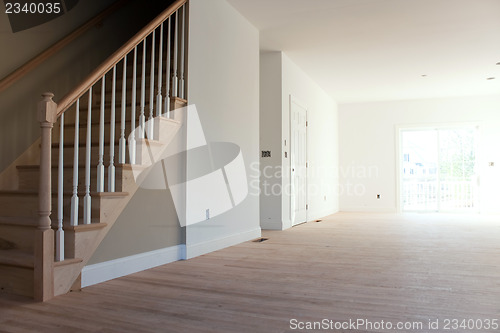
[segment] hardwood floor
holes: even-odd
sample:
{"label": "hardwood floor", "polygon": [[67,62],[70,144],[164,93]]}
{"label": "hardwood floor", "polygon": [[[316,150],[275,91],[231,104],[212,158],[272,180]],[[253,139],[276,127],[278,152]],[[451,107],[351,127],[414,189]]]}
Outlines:
{"label": "hardwood floor", "polygon": [[[174,263],[86,288],[81,292],[67,294],[45,303],[34,303],[18,297],[0,297],[0,332],[99,332],[103,333],[146,332],[292,332],[299,331],[290,320],[294,318],[301,322],[331,320],[338,322],[361,319],[372,322],[372,328],[364,326],[328,330],[334,332],[496,332],[500,329],[478,330],[476,324],[470,329],[445,330],[445,319],[473,319],[485,324],[487,319],[500,321],[500,216],[488,218],[475,215],[413,215],[339,213],[317,222],[310,222],[285,231],[264,231],[263,236],[270,239],[263,242],[248,242],[187,261]],[[398,322],[423,324],[415,329],[395,329]],[[429,329],[429,319],[433,323],[439,320],[439,329]],[[394,325],[392,330],[387,329],[388,322]],[[376,328],[383,320],[386,326]]]}

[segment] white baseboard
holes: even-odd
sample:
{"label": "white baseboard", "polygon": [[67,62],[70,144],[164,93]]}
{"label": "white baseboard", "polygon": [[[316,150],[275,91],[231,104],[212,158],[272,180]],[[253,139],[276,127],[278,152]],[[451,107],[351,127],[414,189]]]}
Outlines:
{"label": "white baseboard", "polygon": [[221,238],[201,243],[193,244],[186,244],[186,259],[189,259],[218,250],[241,243],[247,241],[261,237],[261,228],[259,227],[254,229],[236,234],[231,235]]}
{"label": "white baseboard", "polygon": [[342,207],[338,210],[341,212],[363,212],[372,213],[370,212],[379,213],[396,213],[397,209],[396,208],[382,207]]}
{"label": "white baseboard", "polygon": [[[290,221],[285,221],[285,222],[273,220],[261,221],[261,226],[263,230],[284,230],[292,227]],[[330,209],[318,212],[308,212],[307,217],[308,222],[323,218],[327,216],[332,215],[340,211],[336,208]]]}
{"label": "white baseboard", "polygon": [[329,209],[327,210],[326,210],[318,212],[314,212],[308,213],[308,221],[314,221],[319,219],[323,219],[323,218],[334,214],[338,212],[338,209]]}
{"label": "white baseboard", "polygon": [[264,220],[262,221],[261,222],[261,228],[265,230],[282,230],[283,226],[282,225],[282,221],[278,220]]}
{"label": "white baseboard", "polygon": [[184,244],[166,248],[130,256],[92,265],[85,266],[82,271],[82,287],[89,286],[134,273],[180,260],[185,259],[185,246]]}

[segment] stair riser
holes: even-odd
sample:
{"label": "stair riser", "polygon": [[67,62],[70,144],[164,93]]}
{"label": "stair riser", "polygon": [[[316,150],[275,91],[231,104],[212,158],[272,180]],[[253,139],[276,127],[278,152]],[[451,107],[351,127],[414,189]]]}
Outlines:
{"label": "stair riser", "polygon": [[30,253],[33,253],[34,247],[35,234],[36,228],[33,226],[22,226],[4,225],[0,225],[0,250],[17,250]]}
{"label": "stair riser", "polygon": [[[162,142],[168,142],[171,140],[172,136],[176,134],[178,125],[170,126],[170,124],[165,125],[165,121],[161,121],[153,125],[154,136],[154,140],[158,140]],[[66,143],[63,152],[64,165],[69,165],[73,164],[74,156],[74,147],[72,147],[70,142],[69,148]],[[96,138],[92,143],[91,152],[91,167],[96,167],[99,161],[99,146]],[[85,141],[81,141],[78,150],[78,165],[85,165],[86,153]],[[53,144],[51,156],[52,165],[59,165],[59,149],[56,143]],[[114,146],[114,164],[120,163],[119,155],[120,151],[119,141],[115,141]],[[109,164],[110,158],[110,146],[105,142],[104,151],[104,156],[103,158],[104,164]],[[130,163],[130,157],[128,137],[127,136],[125,143],[125,163]],[[141,154],[137,153],[137,158],[136,163],[140,163],[145,160],[140,158]],[[138,153],[140,150],[139,143],[135,146]],[[146,150],[146,155],[144,156],[148,159],[149,155]],[[151,145],[158,145],[158,143],[154,143]],[[138,138],[136,142],[140,141]],[[75,142],[72,139],[71,142]]]}
{"label": "stair riser", "polygon": [[[75,130],[74,126],[66,126],[64,129],[64,144],[73,144],[74,142]],[[99,123],[93,123],[91,126],[91,138],[92,142],[99,142],[100,128]],[[79,138],[78,142],[82,144],[86,142],[87,131],[87,127],[79,127]],[[104,136],[105,144],[108,144],[110,141],[110,130],[111,126],[109,122],[104,124]],[[119,139],[121,134],[120,129],[121,124],[118,118],[115,124],[115,144]],[[59,143],[60,139],[59,133],[59,129],[55,130],[54,131],[52,142],[55,143]],[[126,124],[126,128],[129,132],[130,123]]]}
{"label": "stair riser", "polygon": [[[99,109],[101,102],[101,90],[100,85],[94,88],[92,95],[92,109]],[[121,79],[117,81],[115,93],[115,104],[117,111],[121,107],[122,93],[122,84]],[[127,103],[130,103],[132,99],[132,87],[133,81],[131,77],[128,77],[126,84],[126,99]],[[148,74],[145,81],[145,105],[148,105],[150,100],[150,92],[151,82]],[[111,105],[112,95],[112,89],[111,82],[107,83],[105,94],[105,105]],[[136,100],[139,105],[141,100],[142,85],[141,78],[139,77],[136,82]],[[88,95],[84,95],[80,100],[80,113],[88,111]],[[158,92],[157,78],[155,73],[153,88],[153,92],[155,99]],[[161,93],[164,98],[166,91],[164,75],[162,78],[162,86]]]}
{"label": "stair riser", "polygon": [[[99,119],[101,106],[101,93],[100,88],[93,91],[92,100],[92,119]],[[117,85],[115,95],[115,113],[118,118],[121,113],[122,101],[122,87],[120,81]],[[126,96],[126,114],[130,118],[132,101],[132,79],[127,79]],[[105,107],[105,119],[110,120],[112,97],[112,89],[107,87],[105,94],[105,99],[104,103]],[[88,96],[84,95],[80,100],[80,119],[83,120],[87,118],[88,110]],[[142,101],[141,97],[142,89],[141,82],[139,79],[136,83],[136,113],[139,113]],[[144,100],[145,110],[147,114],[150,107],[150,82],[148,77],[146,81]],[[155,105],[158,93],[157,79],[155,78],[153,89],[153,101]],[[167,92],[164,80],[162,79],[161,95],[162,97],[162,106]],[[71,113],[75,113],[76,108],[75,104],[66,112]]]}
{"label": "stair riser", "polygon": [[34,217],[38,215],[38,197],[34,195],[16,195],[0,194],[0,216],[15,216]]}
{"label": "stair riser", "polygon": [[[39,183],[39,169],[30,168],[28,169],[18,169],[19,181],[19,190],[37,190]],[[73,190],[73,168],[63,168],[63,191],[67,192]],[[119,192],[122,191],[122,168],[119,166],[115,168],[115,191]],[[80,167],[78,171],[78,192],[84,191],[85,187],[85,167]],[[55,192],[58,188],[58,172],[57,168],[53,168],[51,177],[52,183],[52,191]],[[97,167],[91,167],[91,180],[97,180]],[[105,166],[105,189],[107,189],[107,184],[108,168]],[[94,188],[96,187],[95,181],[90,186]]]}
{"label": "stair riser", "polygon": [[[69,165],[73,164],[74,156],[74,147],[64,147],[63,154],[64,164]],[[91,149],[91,168],[97,166],[99,159],[99,149],[98,145],[94,145]],[[86,150],[84,145],[78,148],[78,159],[79,165],[84,165],[86,160]],[[52,150],[51,157],[52,165],[59,165],[59,148],[54,146]],[[109,146],[104,146],[104,163],[108,164],[110,159],[109,152],[110,151]],[[118,155],[119,157],[119,146],[115,141],[115,145],[114,156],[115,164],[119,162]],[[128,161],[128,149],[127,147],[126,156]]]}
{"label": "stair riser", "polygon": [[[75,129],[74,122],[65,122],[64,135],[64,142],[66,145],[74,143]],[[97,144],[100,136],[100,131],[99,118],[92,118],[91,131],[91,139],[93,143]],[[87,135],[86,116],[85,114],[85,118],[81,118],[81,122],[79,128],[79,144],[85,144]],[[121,137],[121,115],[117,114],[115,121],[115,145]],[[106,119],[104,125],[104,141],[107,145],[110,141],[110,133],[111,127],[109,119]],[[52,134],[52,143],[55,144],[60,142],[60,127],[58,125],[54,127]],[[130,114],[127,112],[125,126],[125,139],[128,140],[131,130]],[[140,113],[137,113],[134,126],[138,129]],[[146,110],[145,119],[145,123],[149,118],[149,110]],[[155,110],[153,117],[156,117],[156,112]]]}
{"label": "stair riser", "polygon": [[[35,195],[14,195],[0,194],[0,216],[15,217],[15,216],[24,217],[34,217],[38,216],[38,197]],[[100,217],[100,197],[92,197],[92,208],[91,213],[92,217]],[[63,214],[64,218],[69,218],[71,210],[71,196],[65,196],[63,200]],[[55,192],[52,199],[52,211],[51,218],[53,222],[57,221],[57,201]],[[83,213],[84,200],[83,196],[80,196],[79,205],[79,211],[81,217]]]}
{"label": "stair riser", "polygon": [[34,291],[34,273],[33,269],[27,268],[7,266],[5,265],[0,265],[0,293],[15,294],[29,297],[33,297]]}
{"label": "stair riser", "polygon": [[[79,118],[80,120],[80,131],[86,132],[86,127],[88,115],[88,111],[86,105],[85,108],[80,108]],[[93,105],[91,112],[91,121],[92,125],[96,124],[98,129],[100,121],[100,104],[98,105]],[[75,123],[74,119],[76,114],[74,110],[68,110],[65,114],[65,131],[69,130],[70,127]],[[115,108],[115,122],[118,129],[121,121],[121,102],[117,102]],[[111,115],[111,103],[106,103],[104,116],[105,124],[110,123]],[[131,107],[131,102],[129,101],[126,105],[126,123],[128,122],[126,127],[130,127]],[[60,122],[54,125],[54,129],[53,133],[59,133]],[[136,119],[138,119],[140,111],[140,104],[136,104]],[[54,138],[55,140],[55,134],[53,134]],[[146,105],[146,110],[148,107]],[[94,128],[91,129],[94,131]]]}
{"label": "stair riser", "polygon": [[[81,100],[79,117],[81,126],[80,131],[86,132],[86,126],[88,115],[87,99]],[[101,104],[99,95],[97,100],[93,100],[91,114],[91,118],[92,124],[99,124],[100,120],[100,114]],[[127,92],[125,116],[126,114],[126,122],[127,134],[130,130],[130,121],[132,110],[131,92]],[[121,113],[121,92],[116,95],[115,116],[116,128],[120,129]],[[111,94],[106,96],[105,101],[105,110],[104,117],[105,123],[109,123],[111,118]],[[75,113],[75,108],[74,106],[65,112],[65,125],[74,124]],[[150,114],[150,95],[149,88],[146,89],[144,113],[147,120]],[[141,112],[141,100],[140,89],[136,96],[136,124],[138,124],[138,120]],[[154,89],[154,97],[153,116],[156,116],[157,112],[157,106],[156,102],[157,98],[157,88]],[[162,113],[167,112],[164,110],[165,102],[165,89],[162,87],[162,102],[161,100]],[[54,127],[53,135],[54,139],[58,136],[60,124],[58,122]],[[65,129],[66,130],[70,129],[67,125]],[[93,127],[91,131],[95,131]]]}

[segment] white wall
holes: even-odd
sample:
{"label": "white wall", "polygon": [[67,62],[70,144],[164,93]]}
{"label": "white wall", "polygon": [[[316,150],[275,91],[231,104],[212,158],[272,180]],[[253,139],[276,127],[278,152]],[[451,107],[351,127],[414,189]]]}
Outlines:
{"label": "white wall", "polygon": [[[207,141],[216,141],[233,142],[241,147],[249,182],[252,180],[251,166],[258,163],[259,145],[259,32],[240,14],[224,0],[191,0],[190,5],[189,77],[189,104],[195,104],[197,108]],[[186,249],[188,258],[228,246],[260,236],[259,213],[259,196],[249,194],[244,201],[233,209],[203,222],[186,226]],[[187,163],[195,163],[191,160]]]}
{"label": "white wall", "polygon": [[[261,126],[260,130],[261,144],[261,150],[268,150],[273,149],[271,159],[261,158],[262,166],[272,166],[275,173],[268,172],[261,177],[261,181],[268,181],[267,195],[263,192],[261,196],[261,216],[261,223],[263,228],[276,229],[285,229],[291,227],[290,212],[290,197],[287,191],[290,187],[290,160],[289,156],[290,130],[290,94],[308,109],[308,135],[307,152],[309,165],[308,174],[308,220],[313,220],[334,213],[338,211],[338,198],[337,194],[338,182],[338,124],[336,103],[311,79],[282,52],[261,53],[261,91],[267,90],[261,96]],[[271,191],[271,187],[277,180],[281,180],[281,192]],[[281,101],[276,101],[276,92],[280,92]],[[281,73],[281,80],[277,81],[275,77]],[[278,197],[281,204],[275,204]],[[267,176],[274,173],[274,177]]]}
{"label": "white wall", "polygon": [[[252,187],[252,191],[260,190],[260,219],[262,228],[269,229],[282,229],[282,199],[280,194],[271,190],[276,188],[281,189],[282,185],[281,174],[277,171],[281,170],[283,154],[281,145],[282,137],[282,52],[262,52],[260,58],[260,151],[271,151],[271,157],[260,158],[260,186]],[[252,171],[258,174],[259,169]]]}
{"label": "white wall", "polygon": [[[282,129],[283,137],[282,144],[287,138],[287,147],[282,148],[289,153],[290,131],[290,95],[299,100],[308,111],[307,146],[307,159],[309,164],[307,181],[308,187],[307,199],[309,208],[307,215],[308,221],[338,212],[338,198],[337,194],[338,182],[338,154],[339,150],[338,135],[338,119],[337,105],[323,90],[283,53],[282,62],[283,79],[282,84]],[[282,215],[284,228],[291,226],[290,213],[290,199],[283,195],[282,200]],[[283,188],[288,188],[290,183],[290,173],[283,173]],[[290,158],[283,159],[283,170],[290,170]]]}
{"label": "white wall", "polygon": [[[497,186],[500,182],[500,150],[498,146],[500,139],[500,95],[492,96],[466,97],[386,102],[381,102],[340,105],[339,111],[340,137],[340,211],[388,211],[393,212],[397,210],[396,127],[402,125],[416,125],[474,122],[480,122],[479,166],[481,181],[481,212],[488,213],[500,212],[498,191]],[[489,161],[495,162],[495,167],[488,167]],[[381,199],[376,199],[376,194],[381,194]]]}

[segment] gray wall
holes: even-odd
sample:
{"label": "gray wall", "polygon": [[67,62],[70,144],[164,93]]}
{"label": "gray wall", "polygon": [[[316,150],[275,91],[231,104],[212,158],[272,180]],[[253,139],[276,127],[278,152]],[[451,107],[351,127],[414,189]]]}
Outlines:
{"label": "gray wall", "polygon": [[[249,183],[258,176],[250,172],[251,165],[259,165],[259,32],[247,20],[224,0],[194,0],[190,2],[189,104],[196,104],[207,141],[216,141],[233,142],[241,147]],[[188,226],[186,232],[187,257],[191,257],[260,236],[259,213],[259,196],[249,194],[243,202],[227,212],[203,222]],[[203,161],[188,161],[188,163],[208,163]]]}
{"label": "gray wall", "polygon": [[88,265],[107,261],[150,251],[166,248],[184,243],[184,232],[185,228],[180,228],[175,209],[172,202],[172,198],[168,190],[153,190],[139,189],[137,191],[89,261]]}
{"label": "gray wall", "polygon": [[260,211],[261,227],[265,229],[282,229],[282,203],[281,194],[272,191],[276,188],[282,189],[281,167],[283,155],[282,146],[282,52],[262,52],[260,55],[260,127],[259,131],[261,151],[271,151],[271,157],[260,158]]}
{"label": "gray wall", "polygon": [[[56,102],[60,99],[119,47],[142,27],[167,4],[144,6],[144,2],[134,0],[103,22],[101,27],[92,29],[69,45],[29,74],[0,94],[0,154],[0,173],[4,170],[39,137],[39,125],[36,120],[36,106],[43,92],[50,91],[54,93]],[[7,16],[4,12],[0,12],[0,74],[2,78],[100,12],[113,2],[112,0],[103,0],[99,1],[81,1],[65,15],[44,24],[16,33],[12,33]]]}

